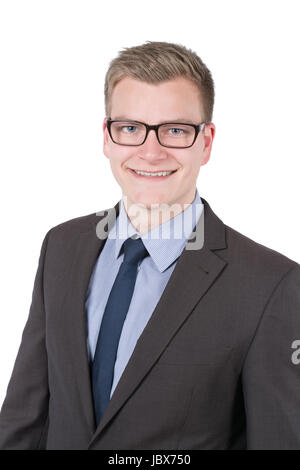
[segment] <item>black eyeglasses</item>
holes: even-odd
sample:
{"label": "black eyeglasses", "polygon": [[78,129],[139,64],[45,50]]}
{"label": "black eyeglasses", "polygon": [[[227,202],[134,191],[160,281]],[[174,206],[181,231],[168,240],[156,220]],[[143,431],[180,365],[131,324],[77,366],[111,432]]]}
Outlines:
{"label": "black eyeglasses", "polygon": [[194,124],[178,123],[166,123],[155,125],[149,125],[145,123],[137,121],[119,120],[112,120],[111,118],[107,118],[107,128],[110,136],[113,142],[119,145],[134,146],[139,146],[144,143],[150,130],[154,130],[156,134],[158,141],[162,146],[170,148],[188,148],[193,145],[200,131],[204,129],[206,123],[204,122],[198,125]]}

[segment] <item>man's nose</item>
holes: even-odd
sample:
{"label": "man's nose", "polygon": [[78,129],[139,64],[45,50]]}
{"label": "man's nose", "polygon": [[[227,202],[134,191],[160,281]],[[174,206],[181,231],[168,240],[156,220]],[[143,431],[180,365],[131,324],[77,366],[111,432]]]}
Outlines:
{"label": "man's nose", "polygon": [[146,139],[143,145],[140,147],[142,151],[145,155],[152,155],[157,156],[158,154],[162,154],[166,153],[166,147],[162,146],[159,142],[154,129],[151,129],[148,134]]}

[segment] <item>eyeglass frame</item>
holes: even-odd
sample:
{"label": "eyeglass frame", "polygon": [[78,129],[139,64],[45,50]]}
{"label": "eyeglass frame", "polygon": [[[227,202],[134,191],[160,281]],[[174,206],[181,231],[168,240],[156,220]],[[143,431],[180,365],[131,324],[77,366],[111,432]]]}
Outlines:
{"label": "eyeglass frame", "polygon": [[[189,148],[193,146],[197,138],[199,133],[205,128],[206,122],[203,122],[198,125],[189,123],[172,122],[168,122],[154,125],[150,125],[140,121],[132,120],[113,120],[108,116],[107,121],[107,128],[112,141],[117,145],[128,146],[138,146],[143,145],[146,140],[150,130],[154,130],[156,134],[157,139],[160,145],[169,148],[177,148],[181,149],[185,148]],[[191,145],[182,147],[170,146],[165,145],[161,143],[158,135],[158,131],[159,127],[169,124],[186,125],[193,127],[195,131],[194,139]],[[111,132],[111,124],[114,122],[122,122],[142,124],[146,127],[146,132],[145,137],[142,143],[138,144],[122,144],[114,141]]]}

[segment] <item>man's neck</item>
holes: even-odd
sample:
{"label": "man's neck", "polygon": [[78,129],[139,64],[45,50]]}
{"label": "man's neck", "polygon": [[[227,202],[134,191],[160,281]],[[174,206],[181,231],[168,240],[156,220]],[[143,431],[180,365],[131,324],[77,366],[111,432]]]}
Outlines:
{"label": "man's neck", "polygon": [[123,200],[128,219],[129,219],[133,227],[141,234],[147,233],[156,227],[170,220],[188,208],[188,206],[192,204],[195,198],[196,190],[194,196],[183,203],[165,204],[151,204],[151,206],[147,206],[147,205],[130,201],[128,197],[123,196]]}

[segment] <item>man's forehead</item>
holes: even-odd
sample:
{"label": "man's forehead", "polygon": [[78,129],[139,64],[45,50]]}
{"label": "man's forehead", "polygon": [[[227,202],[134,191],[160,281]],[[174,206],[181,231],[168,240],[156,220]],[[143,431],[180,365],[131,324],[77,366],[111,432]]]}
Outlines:
{"label": "man's forehead", "polygon": [[180,78],[173,80],[169,80],[165,81],[160,84],[150,84],[126,77],[118,82],[112,92],[111,101],[111,118],[115,120],[134,120],[150,123],[149,118],[156,124],[165,122],[192,123],[199,120],[202,113],[200,96],[197,87],[188,80]]}
{"label": "man's forehead", "polygon": [[[173,116],[169,116],[169,118],[167,117],[164,119],[160,119],[160,121],[156,123],[158,124],[163,123],[165,122],[172,123],[185,123],[187,124],[192,123],[192,119],[186,117],[182,117],[176,118]],[[113,116],[112,117],[113,120],[120,120],[137,121],[141,121],[135,116],[131,114],[133,113],[129,113],[127,114],[120,114]]]}

